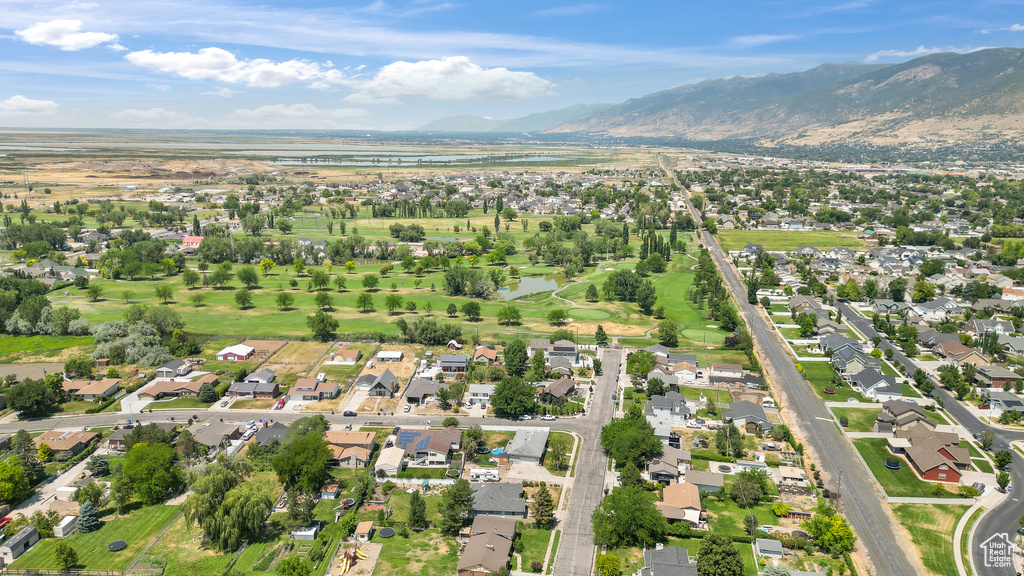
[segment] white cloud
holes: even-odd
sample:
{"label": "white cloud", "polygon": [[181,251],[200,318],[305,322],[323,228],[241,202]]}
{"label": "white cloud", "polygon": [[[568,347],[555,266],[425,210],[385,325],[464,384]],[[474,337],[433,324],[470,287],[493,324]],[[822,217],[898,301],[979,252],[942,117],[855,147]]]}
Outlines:
{"label": "white cloud", "polygon": [[345,82],[346,76],[340,71],[331,69],[330,62],[324,65],[314,62],[296,59],[280,62],[263,59],[239,59],[229,51],[215,47],[207,47],[195,52],[158,52],[151,50],[131,52],[125,56],[128,61],[138,66],[194,80],[211,80],[235,84],[241,83],[251,87],[270,88],[303,81],[314,81],[319,89]]}
{"label": "white cloud", "polygon": [[531,72],[513,71],[501,67],[487,69],[472,63],[466,56],[455,56],[438,59],[415,62],[398,61],[381,68],[373,78],[360,83],[356,92],[345,99],[350,102],[371,103],[393,102],[404,96],[421,96],[436,100],[464,100],[469,99],[492,100],[520,100],[550,94],[554,85]]}
{"label": "white cloud", "polygon": [[732,45],[743,48],[751,48],[773,43],[797,39],[801,37],[799,35],[789,34],[778,35],[762,34],[757,35],[747,35],[734,37],[729,41]]}
{"label": "white cloud", "polygon": [[60,106],[55,102],[50,100],[41,100],[29,99],[22,95],[14,95],[0,102],[0,114],[5,115],[53,115]]}
{"label": "white cloud", "polygon": [[979,31],[984,34],[987,34],[995,32],[1024,32],[1024,24],[1017,23],[1006,27],[987,29]]}
{"label": "white cloud", "polygon": [[576,4],[578,5],[562,6],[538,10],[532,13],[534,16],[543,17],[555,17],[576,16],[597,13],[606,10],[608,7],[602,4]]}
{"label": "white cloud", "polygon": [[65,51],[75,51],[94,47],[101,44],[110,43],[115,47],[123,49],[117,42],[118,38],[117,34],[112,34],[97,32],[81,32],[82,22],[78,20],[68,19],[56,19],[50,21],[37,23],[27,28],[14,32],[17,36],[26,42],[37,45],[49,45],[56,46]]}
{"label": "white cloud", "polygon": [[200,95],[218,96],[226,98],[229,98],[238,92],[226,87],[221,88],[221,89],[214,91],[201,92]]}
{"label": "white cloud", "polygon": [[173,127],[189,125],[193,127],[197,125],[197,120],[189,115],[184,113],[168,110],[164,108],[156,107],[147,110],[127,109],[113,114],[109,117],[123,124],[152,127]]}
{"label": "white cloud", "polygon": [[988,47],[966,48],[950,47],[926,47],[922,45],[913,50],[882,50],[874,52],[865,58],[865,62],[874,62],[882,58],[914,58],[932,54],[948,52],[961,53],[968,53],[989,48]]}
{"label": "white cloud", "polygon": [[321,109],[307,103],[288,105],[279,104],[275,105],[266,105],[253,109],[237,109],[233,112],[233,116],[244,118],[269,118],[292,119],[316,119],[320,118],[341,119],[361,117],[367,115],[367,110],[356,108]]}
{"label": "white cloud", "polygon": [[168,91],[172,88],[169,86],[164,84],[148,83],[145,85],[149,88],[161,91]]}

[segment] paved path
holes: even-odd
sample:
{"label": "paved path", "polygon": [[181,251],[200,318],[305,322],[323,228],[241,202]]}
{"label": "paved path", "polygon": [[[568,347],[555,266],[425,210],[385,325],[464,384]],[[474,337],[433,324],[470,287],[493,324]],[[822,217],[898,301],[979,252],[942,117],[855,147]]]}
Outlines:
{"label": "paved path", "polygon": [[[819,462],[832,481],[829,487],[836,490],[840,476],[842,481],[840,506],[867,552],[877,576],[916,576],[918,563],[908,555],[908,545],[902,540],[884,501],[869,478],[871,474],[852,453],[854,449],[837,429],[829,411],[796,369],[793,359],[759,310],[747,302],[745,286],[713,235],[705,230],[702,234],[703,243],[709,250],[734,296],[758,350],[766,375],[781,390],[783,404],[802,433],[802,439],[811,447]],[[700,215],[690,202],[686,188],[680,185],[686,204],[695,220],[701,221]],[[674,172],[668,174],[679,184]]]}
{"label": "paved path", "polygon": [[574,429],[582,438],[575,478],[569,500],[569,514],[561,526],[562,534],[555,560],[553,573],[562,576],[591,576],[595,554],[594,537],[591,522],[592,512],[603,497],[604,483],[608,460],[599,442],[601,427],[611,420],[612,404],[609,392],[615,388],[615,378],[619,371],[619,365],[622,360],[622,351],[618,349],[602,349],[600,353],[604,371],[595,384],[595,396],[591,411],[586,419],[576,421],[580,426]]}

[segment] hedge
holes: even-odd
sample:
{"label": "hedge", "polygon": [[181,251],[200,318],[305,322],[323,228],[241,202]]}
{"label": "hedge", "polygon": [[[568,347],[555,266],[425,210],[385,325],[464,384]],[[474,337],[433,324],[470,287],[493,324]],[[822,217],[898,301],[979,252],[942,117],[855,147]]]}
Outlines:
{"label": "hedge", "polygon": [[737,459],[726,456],[723,456],[711,450],[698,450],[694,451],[691,451],[691,459],[714,461],[715,462],[734,463]]}

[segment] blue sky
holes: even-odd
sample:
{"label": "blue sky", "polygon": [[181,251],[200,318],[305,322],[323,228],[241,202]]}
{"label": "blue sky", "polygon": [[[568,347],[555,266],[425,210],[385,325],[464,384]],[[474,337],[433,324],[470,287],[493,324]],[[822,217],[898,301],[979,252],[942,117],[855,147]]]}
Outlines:
{"label": "blue sky", "polygon": [[1020,46],[1024,38],[1024,0],[910,2],[785,0],[697,2],[689,1],[578,2],[475,0],[326,0],[249,2],[217,0],[3,0],[0,15],[0,127],[276,128],[411,129],[441,117],[466,113],[505,119],[581,103],[616,102],[703,79],[804,70],[825,62],[898,62],[936,51],[966,51],[995,46]]}

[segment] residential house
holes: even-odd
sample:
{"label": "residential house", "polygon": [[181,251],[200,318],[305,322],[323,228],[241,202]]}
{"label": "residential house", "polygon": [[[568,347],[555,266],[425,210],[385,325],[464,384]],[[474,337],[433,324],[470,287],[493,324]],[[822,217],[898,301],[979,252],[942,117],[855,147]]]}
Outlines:
{"label": "residential house", "polygon": [[661,454],[648,462],[646,468],[651,480],[655,482],[669,483],[675,481],[688,470],[691,460],[691,455],[689,451],[675,447],[663,445]]}
{"label": "residential house", "polygon": [[138,397],[143,400],[155,400],[166,397],[175,398],[194,398],[198,396],[199,392],[203,385],[208,383],[215,386],[219,383],[219,377],[215,374],[207,374],[196,380],[189,382],[180,382],[171,380],[159,381],[153,383],[138,391]]}
{"label": "residential house", "polygon": [[512,541],[497,533],[484,533],[471,536],[465,546],[456,568],[458,576],[487,576],[501,572],[507,567],[512,547]]}
{"label": "residential house", "polygon": [[794,295],[787,304],[789,310],[798,314],[820,308],[816,300],[812,296],[800,295]]}
{"label": "residential house", "polygon": [[673,427],[680,427],[684,426],[691,413],[690,408],[686,405],[686,397],[672,390],[663,395],[656,395],[651,397],[644,407],[645,416],[649,423],[654,429],[656,436],[663,440],[668,438]]}
{"label": "residential house", "polygon": [[332,382],[322,381],[315,378],[298,378],[289,391],[289,399],[294,400],[319,401],[320,400],[334,398],[337,394],[339,390],[339,382]]}
{"label": "residential house", "polygon": [[711,364],[711,378],[743,378],[743,370],[742,366],[734,364],[716,363]]}
{"label": "residential house", "polygon": [[720,473],[716,472],[698,470],[694,469],[686,470],[685,477],[685,481],[697,486],[700,489],[710,492],[715,492],[723,490],[724,486],[724,475]]}
{"label": "residential house", "polygon": [[516,433],[514,437],[507,442],[502,457],[512,464],[523,464],[539,466],[545,454],[550,431],[548,428],[520,428]]}
{"label": "residential house", "polygon": [[913,307],[916,313],[925,319],[931,321],[938,321],[942,320],[949,315],[960,315],[963,311],[962,307],[953,300],[947,297],[940,297],[928,302],[915,304]]}
{"label": "residential house", "polygon": [[891,400],[883,403],[883,407],[873,427],[874,432],[892,433],[915,423],[920,422],[933,429],[937,426],[935,421],[929,418],[923,408],[915,402],[902,400]]}
{"label": "residential house", "polygon": [[264,426],[259,428],[253,436],[253,440],[259,447],[265,447],[277,442],[279,445],[287,433],[288,427],[285,423],[275,422],[271,424],[264,423]]}
{"label": "residential house", "polygon": [[497,360],[497,353],[493,348],[486,346],[479,346],[474,350],[473,361],[482,364],[494,364]]}
{"label": "residential house", "polygon": [[517,522],[516,518],[484,515],[477,515],[473,520],[470,530],[470,535],[474,536],[482,534],[497,534],[510,541],[515,540]]}
{"label": "residential house", "polygon": [[897,382],[894,376],[883,374],[873,368],[868,368],[849,377],[850,384],[857,389],[867,398],[878,401],[885,401],[894,400],[902,397],[902,385]]}
{"label": "residential house", "polygon": [[201,236],[190,235],[188,236],[184,236],[181,241],[181,250],[187,253],[191,253],[198,249],[205,237]]}
{"label": "residential house", "polygon": [[239,398],[237,397],[264,399],[274,399],[279,393],[279,385],[275,382],[232,382],[228,389],[227,396]]}
{"label": "residential house", "polygon": [[501,483],[474,483],[470,485],[473,490],[473,502],[470,512],[470,516],[485,515],[517,518],[524,519],[527,515],[527,506],[526,501],[523,497],[523,488],[521,484]]}
{"label": "residential house", "polygon": [[669,523],[680,521],[685,521],[692,527],[700,527],[701,503],[698,486],[688,482],[667,485],[663,490],[662,501],[655,504]]}
{"label": "residential house", "polygon": [[759,426],[763,431],[771,428],[765,411],[763,407],[750,401],[741,400],[730,404],[729,408],[724,411],[723,416],[726,421],[730,421],[737,426],[743,429],[748,433],[754,433]]}
{"label": "residential house", "polygon": [[[116,451],[124,451],[126,446],[125,441],[126,437],[133,431],[134,426],[130,426],[120,428],[114,431],[107,438],[104,444],[109,450]],[[177,424],[173,422],[153,422],[144,426],[156,426],[168,433],[170,433],[172,438],[177,434]]]}
{"label": "residential house", "polygon": [[213,421],[201,422],[197,421],[188,428],[195,439],[209,449],[215,450],[226,445],[231,440],[239,438],[241,434],[239,427],[234,424]]}
{"label": "residential house", "polygon": [[998,335],[1008,335],[1014,332],[1012,323],[1006,320],[973,318],[965,324],[965,332],[978,339],[988,333],[994,333]]}
{"label": "residential house", "polygon": [[435,397],[442,388],[447,389],[450,385],[432,379],[420,378],[416,378],[411,380],[406,387],[403,395],[407,403],[411,403],[422,404]]}
{"label": "residential house", "polygon": [[959,483],[962,473],[970,467],[970,455],[967,448],[960,447],[959,434],[938,432],[920,423],[916,423],[896,432],[894,438],[890,439],[890,448],[895,452],[904,454],[917,475],[924,480],[942,482]]}
{"label": "residential house", "polygon": [[249,383],[254,383],[263,384],[273,382],[276,376],[274,371],[269,368],[261,368],[251,373],[245,377],[244,382]]}
{"label": "residential house", "polygon": [[756,538],[754,543],[755,553],[758,557],[781,559],[784,555],[784,552],[782,544],[779,540],[763,538]]}
{"label": "residential house", "polygon": [[247,360],[253,356],[255,352],[255,348],[242,344],[238,344],[226,347],[216,354],[216,359],[223,361],[243,361]]}
{"label": "residential house", "polygon": [[439,466],[447,466],[450,461],[450,454],[461,446],[461,431],[454,426],[441,430],[400,429],[394,442],[396,446],[403,448],[410,462],[410,466],[424,467]]}
{"label": "residential house", "polygon": [[954,341],[959,342],[959,335],[952,333],[946,333],[940,332],[932,328],[928,328],[919,332],[918,337],[918,341],[924,346],[932,348],[945,342]]}
{"label": "residential house", "polygon": [[998,340],[999,344],[1003,345],[1005,352],[1010,355],[1019,356],[1024,356],[1024,337],[1014,337],[1003,335],[999,335]]}
{"label": "residential house", "polygon": [[573,365],[578,364],[578,353],[576,345],[572,342],[567,340],[558,340],[552,344],[547,356],[549,360],[553,357],[561,357],[569,359]]}
{"label": "residential house", "polygon": [[469,400],[471,404],[478,404],[485,409],[489,403],[491,397],[496,389],[496,385],[492,384],[470,384],[468,388]]}
{"label": "residential house", "polygon": [[100,434],[79,430],[65,431],[55,430],[50,430],[38,436],[33,440],[37,449],[44,443],[48,445],[54,454],[54,459],[58,461],[65,461],[76,455],[87,447]]}
{"label": "residential house", "polygon": [[344,365],[355,365],[362,357],[362,351],[343,346],[335,353],[335,360]]}
{"label": "residential house", "polygon": [[356,387],[368,388],[368,395],[372,397],[380,397],[393,398],[398,391],[400,384],[399,379],[388,368],[384,372],[378,375],[368,374],[359,377],[355,383]]}
{"label": "residential house", "polygon": [[844,347],[850,347],[854,350],[860,351],[860,342],[843,334],[835,333],[833,334],[819,336],[819,349],[824,353],[833,353],[837,350]]}
{"label": "residential house", "polygon": [[542,392],[552,398],[561,399],[566,398],[574,394],[576,390],[577,383],[569,377],[562,377],[549,384]]}
{"label": "residential house", "polygon": [[571,358],[560,356],[553,356],[548,359],[547,364],[549,372],[557,373],[563,376],[572,376],[573,362]]}
{"label": "residential house", "polygon": [[652,548],[644,549],[644,567],[638,572],[638,576],[698,576],[697,566],[690,559],[685,548],[674,545],[663,546],[659,544]]}
{"label": "residential house", "polygon": [[839,375],[855,374],[869,368],[880,369],[881,365],[881,360],[868,355],[852,347],[843,347],[833,352],[831,359],[834,368]]}
{"label": "residential house", "polygon": [[695,365],[685,361],[681,361],[673,365],[668,368],[670,374],[674,375],[680,383],[691,383],[696,382],[698,370]]}
{"label": "residential house", "polygon": [[442,354],[440,357],[440,368],[443,373],[452,374],[463,374],[468,370],[469,356],[464,354],[459,354],[455,355],[449,354]]}
{"label": "residential house", "polygon": [[1016,395],[1009,392],[1001,391],[996,391],[989,394],[989,400],[990,406],[996,416],[1001,416],[1004,412],[1014,411],[1020,413],[1024,413],[1024,401]]}
{"label": "residential house", "polygon": [[1007,389],[1013,387],[1024,378],[1016,373],[1002,366],[990,365],[977,366],[976,374],[976,378],[980,384],[990,388],[1002,388]]}
{"label": "residential house", "polygon": [[529,357],[531,358],[535,355],[537,351],[541,351],[545,355],[545,359],[552,349],[552,345],[548,339],[530,339],[529,343],[528,352]]}
{"label": "residential house", "polygon": [[953,365],[960,366],[965,363],[970,363],[976,365],[984,365],[988,363],[987,359],[981,354],[980,350],[967,346],[957,340],[955,341],[947,341],[935,347],[936,352]]}

